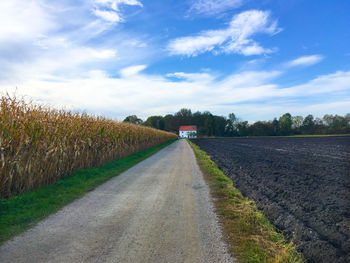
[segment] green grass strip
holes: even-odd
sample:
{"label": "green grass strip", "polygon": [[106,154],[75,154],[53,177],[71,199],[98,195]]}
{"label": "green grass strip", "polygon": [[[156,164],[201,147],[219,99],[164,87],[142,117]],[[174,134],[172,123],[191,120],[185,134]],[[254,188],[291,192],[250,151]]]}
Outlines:
{"label": "green grass strip", "polygon": [[118,175],[133,166],[142,161],[174,142],[173,140],[139,152],[122,159],[110,162],[100,167],[79,170],[68,176],[67,176],[52,184],[40,187],[28,192],[6,199],[0,199],[0,244],[26,230],[33,226],[41,220],[78,198],[82,197],[85,194],[111,178]]}
{"label": "green grass strip", "polygon": [[254,202],[244,197],[241,193],[234,185],[230,178],[225,175],[210,158],[209,156],[196,145],[188,140],[196,156],[197,162],[203,173],[204,177],[210,188],[211,194],[214,197],[213,202],[221,224],[223,228],[224,238],[228,245],[233,256],[238,259],[238,262],[245,263],[301,263],[305,261],[302,256],[296,249],[292,242],[287,242],[283,235],[277,232],[273,226],[269,221],[257,208]]}

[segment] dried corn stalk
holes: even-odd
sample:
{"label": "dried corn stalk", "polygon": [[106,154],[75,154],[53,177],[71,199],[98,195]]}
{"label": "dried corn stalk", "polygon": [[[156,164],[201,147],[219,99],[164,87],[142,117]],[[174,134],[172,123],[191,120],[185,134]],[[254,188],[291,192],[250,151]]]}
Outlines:
{"label": "dried corn stalk", "polygon": [[16,193],[20,193],[58,180],[63,176],[71,173],[78,169],[83,169],[104,164],[112,160],[124,157],[136,152],[178,137],[174,134],[142,126],[118,122],[101,117],[95,117],[84,114],[80,114],[62,110],[56,110],[31,104],[7,95],[0,97],[0,198],[8,197]]}

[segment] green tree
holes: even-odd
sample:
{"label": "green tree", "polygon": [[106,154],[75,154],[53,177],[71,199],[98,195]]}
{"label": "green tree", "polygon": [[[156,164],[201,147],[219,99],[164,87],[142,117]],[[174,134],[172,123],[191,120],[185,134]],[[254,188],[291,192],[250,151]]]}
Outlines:
{"label": "green tree", "polygon": [[226,118],[222,116],[218,116],[214,115],[213,118],[214,131],[213,134],[215,136],[219,136],[221,137],[225,135],[225,128],[227,124],[227,122]]}
{"label": "green tree", "polygon": [[[142,124],[159,129],[177,132],[180,125],[196,125],[198,128],[198,136],[247,136],[251,135],[258,136],[288,135],[301,133],[318,134],[341,134],[350,133],[350,113],[343,116],[326,114],[322,119],[313,117],[312,115],[308,115],[305,119],[301,116],[292,116],[288,113],[282,115],[279,119],[275,118],[271,121],[258,121],[251,125],[246,121],[241,121],[234,113],[230,113],[227,118],[223,116],[214,115],[208,111],[192,113],[190,109],[183,108],[174,114],[169,114],[165,116],[151,116]],[[138,119],[135,115],[130,115],[123,121],[127,122],[138,123],[143,120]]]}
{"label": "green tree", "polygon": [[331,125],[335,128],[339,129],[343,127],[346,127],[347,125],[347,121],[345,117],[339,115],[335,115],[333,119],[333,124]]}
{"label": "green tree", "polygon": [[348,129],[350,127],[349,123],[350,124],[349,120],[350,118],[350,114],[346,114],[345,116],[335,115],[331,115],[327,114],[323,116],[323,121],[326,125],[327,131],[329,133],[347,133]]}
{"label": "green tree", "polygon": [[172,131],[177,132],[178,128],[178,124],[177,126],[176,121],[173,115],[171,114],[169,114],[164,117],[164,129],[167,131]]}
{"label": "green tree", "polygon": [[241,121],[237,123],[237,128],[239,137],[240,136],[248,136],[248,131],[249,133],[248,126],[248,122],[246,121]]}
{"label": "green tree", "polygon": [[293,124],[292,127],[297,130],[298,129],[302,126],[304,118],[301,116],[293,116],[292,119]]}
{"label": "green tree", "polygon": [[143,124],[146,126],[152,127],[157,129],[164,130],[165,126],[165,122],[163,117],[161,116],[151,116],[147,118],[147,119]]}
{"label": "green tree", "polygon": [[286,113],[280,117],[279,120],[280,134],[283,135],[288,135],[292,134],[292,123],[293,125],[292,117],[290,113]]}
{"label": "green tree", "polygon": [[237,124],[239,121],[238,117],[233,113],[230,113],[228,116],[227,123],[225,129],[225,133],[229,136],[236,136],[238,135]]}
{"label": "green tree", "polygon": [[135,115],[132,115],[128,116],[122,121],[125,122],[136,124],[141,124],[143,123],[142,119],[139,118]]}
{"label": "green tree", "polygon": [[301,128],[302,129],[304,133],[312,133],[315,125],[314,120],[314,119],[313,115],[309,114],[311,115],[307,115],[304,120]]}
{"label": "green tree", "polygon": [[272,132],[273,130],[272,134],[275,136],[278,136],[280,133],[280,129],[279,122],[275,117],[274,120],[272,122]]}
{"label": "green tree", "polygon": [[344,117],[347,122],[347,125],[350,125],[350,113],[347,113]]}
{"label": "green tree", "polygon": [[214,134],[214,124],[213,115],[208,111],[206,111],[202,113],[203,122],[203,126],[201,128],[200,126],[201,134],[204,135],[209,136],[213,136]]}
{"label": "green tree", "polygon": [[325,114],[323,117],[323,119],[324,123],[328,126],[331,126],[333,121],[333,115]]}
{"label": "green tree", "polygon": [[176,116],[174,116],[179,124],[180,125],[192,125],[191,120],[192,122],[192,113],[190,109],[183,108],[174,115]]}

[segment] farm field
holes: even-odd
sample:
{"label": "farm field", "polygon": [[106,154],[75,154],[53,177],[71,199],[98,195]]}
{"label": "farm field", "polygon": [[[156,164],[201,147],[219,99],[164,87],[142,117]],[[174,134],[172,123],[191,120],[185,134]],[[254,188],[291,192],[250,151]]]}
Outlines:
{"label": "farm field", "polygon": [[296,138],[237,138],[215,139],[195,139],[191,140],[210,155],[212,159],[225,174],[229,176],[245,196],[255,201],[257,205],[276,227],[294,242],[309,262],[350,262],[350,180],[349,176],[350,166],[350,137],[315,137],[305,138],[300,137]]}
{"label": "farm field", "polygon": [[7,95],[0,97],[0,198],[7,198],[57,181],[61,178],[81,169],[85,169],[100,166],[117,159],[121,159],[132,154],[161,144],[171,140],[177,139],[177,135],[144,126],[118,122],[107,118],[90,115],[83,113],[81,114],[63,110],[58,110],[24,101],[22,97],[21,99]]}

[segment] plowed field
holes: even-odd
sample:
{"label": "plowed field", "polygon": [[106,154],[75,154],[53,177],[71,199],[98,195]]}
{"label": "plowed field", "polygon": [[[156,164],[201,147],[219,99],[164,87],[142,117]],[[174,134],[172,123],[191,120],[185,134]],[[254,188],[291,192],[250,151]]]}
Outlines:
{"label": "plowed field", "polygon": [[225,174],[229,176],[245,196],[256,201],[257,205],[276,227],[281,232],[294,242],[309,262],[337,262],[341,263],[350,262],[350,137],[321,137],[295,138],[238,138],[216,139],[193,139],[192,141],[209,154],[213,160]]}

